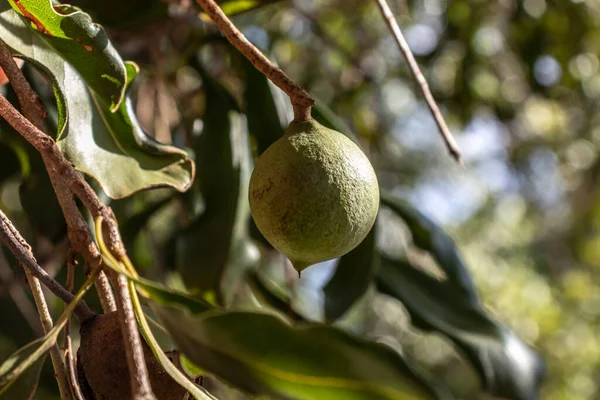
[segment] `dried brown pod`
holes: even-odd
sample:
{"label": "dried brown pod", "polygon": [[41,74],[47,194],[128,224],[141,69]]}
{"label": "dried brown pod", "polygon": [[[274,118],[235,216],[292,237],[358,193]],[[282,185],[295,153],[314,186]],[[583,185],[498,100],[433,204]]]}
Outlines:
{"label": "dried brown pod", "polygon": [[[87,400],[123,400],[131,398],[131,392],[130,377],[117,312],[99,315],[86,322],[80,329],[81,340],[78,352],[78,369],[80,385],[83,390]],[[186,391],[169,376],[155,358],[149,346],[142,339],[142,345],[152,388],[157,399],[164,400],[182,400]],[[90,398],[93,392],[94,397]]]}

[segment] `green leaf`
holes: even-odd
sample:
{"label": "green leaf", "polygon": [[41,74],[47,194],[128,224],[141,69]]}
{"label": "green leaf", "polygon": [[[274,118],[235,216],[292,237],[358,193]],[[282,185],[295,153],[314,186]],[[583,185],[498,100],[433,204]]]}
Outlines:
{"label": "green leaf", "polygon": [[[49,78],[54,88],[58,107],[58,146],[68,159],[81,171],[96,179],[106,194],[113,199],[123,198],[141,190],[157,187],[172,187],[183,192],[190,185],[194,174],[194,165],[185,152],[172,146],[168,146],[158,143],[145,134],[137,122],[128,98],[127,97],[113,114],[99,99],[99,95],[92,93],[75,69],[41,41],[32,31],[24,26],[23,22],[13,10],[0,14],[0,35],[13,50]],[[127,64],[128,82],[132,81],[138,68],[133,64]],[[77,116],[69,120],[69,115]]]}
{"label": "green leaf", "polygon": [[[337,328],[321,324],[300,324],[291,326],[279,317],[262,313],[229,311],[210,305],[202,300],[132,275],[103,257],[108,266],[128,277],[134,283],[140,294],[151,301],[152,308],[170,334],[180,351],[199,368],[216,375],[253,394],[267,395],[282,399],[395,399],[435,399],[435,394],[395,350],[385,345],[374,343],[354,337]],[[106,247],[101,243],[101,250]]]}
{"label": "green leaf", "polygon": [[370,232],[360,245],[347,254],[340,258],[334,274],[324,288],[325,302],[325,316],[327,321],[334,321],[341,317],[366,291],[372,283],[377,271],[379,258],[375,250],[375,238],[376,226],[374,226]]}
{"label": "green leaf", "polygon": [[177,343],[180,350],[196,365],[255,395],[266,395],[281,399],[427,399],[433,397],[423,383],[414,378],[411,371],[400,356],[387,346],[368,342],[351,336],[338,329],[323,325],[305,324],[292,327],[277,317],[265,314],[246,312],[218,312],[194,315],[176,306],[157,305],[155,310]]}
{"label": "green leaf", "polygon": [[251,248],[247,227],[250,216],[248,201],[248,187],[252,165],[245,120],[239,112],[232,96],[194,60],[191,64],[200,72],[203,80],[206,98],[206,106],[203,132],[194,144],[199,170],[197,182],[205,203],[205,211],[179,236],[177,244],[177,265],[189,287],[204,291],[214,291],[218,296],[220,302],[228,305],[245,269],[256,261],[256,252]]}
{"label": "green leaf", "polygon": [[415,268],[406,260],[390,260],[383,255],[377,282],[380,291],[401,301],[409,312],[414,324],[423,329],[443,333],[456,343],[465,353],[477,369],[486,389],[493,394],[515,400],[533,400],[538,398],[540,386],[545,370],[545,363],[538,354],[521,340],[511,331],[497,323],[490,317],[481,303],[473,286],[468,272],[461,260],[458,250],[447,235],[438,227],[425,217],[402,201],[386,194],[382,197],[384,204],[388,205],[406,220],[416,243],[430,251],[449,278],[441,281],[422,271]]}
{"label": "green leaf", "polygon": [[103,28],[93,22],[88,14],[69,7],[53,7],[52,0],[8,0],[11,5],[23,18],[31,29],[38,33],[41,38],[52,47],[78,71],[92,91],[97,94],[98,98],[108,106],[111,111],[116,111],[124,99],[127,79],[127,74],[125,66],[118,53],[109,40]]}
{"label": "green leaf", "polygon": [[[172,197],[169,196],[149,204],[144,204],[145,208],[136,214],[122,218],[124,220],[120,225],[120,229],[121,235],[125,242],[125,247],[129,249],[133,248],[135,239],[138,235],[147,225],[151,217],[161,210],[173,200]],[[118,213],[117,216],[120,220]]]}
{"label": "green leaf", "polygon": [[204,374],[206,372],[202,370],[201,369],[190,361],[186,356],[182,354],[181,353],[179,357],[181,365],[184,371],[190,376],[194,377],[198,377]]}
{"label": "green leaf", "polygon": [[[37,389],[43,365],[47,357],[46,353],[38,359],[23,373],[18,377],[4,390],[0,390],[0,399],[4,399],[8,400],[19,399],[28,400],[32,399]],[[34,341],[21,348],[1,364],[0,369],[0,376],[7,374],[15,366],[20,364],[37,349],[38,341]]]}
{"label": "green leaf", "polygon": [[244,99],[249,131],[256,138],[258,147],[258,154],[262,154],[270,145],[283,136],[284,130],[289,122],[285,120],[285,107],[278,97],[277,88],[260,72],[247,60],[243,57],[242,64],[245,78]]}
{"label": "green leaf", "polygon": [[260,275],[254,270],[250,270],[246,275],[246,282],[249,286],[253,295],[257,298],[261,305],[268,307],[268,309],[276,310],[282,315],[294,321],[305,321],[304,317],[296,312],[292,306],[290,295],[280,288],[273,282]]}
{"label": "green leaf", "polygon": [[431,220],[414,208],[407,202],[386,192],[381,192],[381,203],[390,208],[405,221],[412,234],[413,243],[418,247],[424,250],[429,251],[436,261],[443,269],[448,279],[453,282],[463,295],[470,297],[477,302],[476,290],[471,277],[466,266],[463,262],[458,250],[452,238]]}
{"label": "green leaf", "polygon": [[[79,170],[95,178],[108,196],[114,199],[124,198],[140,190],[166,186],[171,187],[184,192],[189,186],[194,175],[194,165],[185,152],[175,147],[161,144],[149,137],[140,127],[132,109],[131,101],[127,98],[115,113],[111,113],[97,101],[96,96],[88,92],[86,97],[86,88],[75,72],[65,65],[65,83],[68,87],[65,93],[70,112],[79,117],[70,121],[68,134],[62,136],[58,142],[59,147],[70,161],[74,163]],[[129,79],[133,80],[135,68],[132,64],[128,64]]]}

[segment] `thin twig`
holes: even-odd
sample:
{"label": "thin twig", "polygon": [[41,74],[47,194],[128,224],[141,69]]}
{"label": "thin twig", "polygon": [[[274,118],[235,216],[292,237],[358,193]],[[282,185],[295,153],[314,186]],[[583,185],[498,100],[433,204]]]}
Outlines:
{"label": "thin twig", "polygon": [[119,314],[119,320],[127,323],[121,325],[121,330],[124,340],[124,344],[130,375],[132,392],[134,400],[154,400],[155,398],[148,377],[148,372],[141,343],[141,339],[129,291],[128,282],[126,277],[113,271],[107,271],[110,278],[115,289],[117,300],[117,311]]}
{"label": "thin twig", "polygon": [[[100,260],[100,254],[95,244],[89,227],[85,222],[81,213],[77,207],[69,187],[64,183],[59,181],[55,176],[51,174],[51,179],[69,229],[69,237],[71,242],[72,250],[84,257],[86,263],[93,268],[99,264]],[[95,285],[104,313],[116,310],[115,299],[104,271],[99,272]],[[46,164],[48,169],[48,162]]]}
{"label": "thin twig", "polygon": [[35,308],[27,296],[23,287],[18,283],[14,274],[7,261],[3,251],[0,248],[0,280],[6,284],[6,289],[17,307],[36,335],[41,336],[44,334],[39,324]]}
{"label": "thin twig", "polygon": [[266,76],[277,86],[287,94],[292,103],[294,111],[295,121],[304,121],[310,119],[310,111],[315,102],[309,93],[289,78],[280,68],[275,65],[250,42],[244,36],[229,19],[214,0],[196,0],[219,29],[233,46],[237,48],[258,70]]}
{"label": "thin twig", "polygon": [[[63,349],[71,389],[76,400],[85,400],[80,388],[76,373],[76,366],[71,337],[71,322],[69,317],[65,327],[65,333]],[[65,284],[65,288],[72,293],[74,289],[75,268],[76,262],[73,251],[70,251],[67,260],[67,279]]]}
{"label": "thin twig", "polygon": [[[4,213],[0,209],[0,240],[13,254],[19,263],[25,267],[30,272],[55,295],[66,303],[73,301],[74,296],[50,276],[37,263],[31,252],[31,248],[14,227]],[[87,305],[83,300],[77,306],[73,312],[81,323],[96,315]]]}
{"label": "thin twig", "polygon": [[[33,297],[36,304],[40,320],[45,334],[48,334],[53,327],[53,321],[50,313],[39,281],[29,270],[25,269],[26,276],[32,291]],[[55,343],[50,350],[50,356],[54,371],[54,374],[58,384],[61,400],[71,400],[71,392],[67,376],[66,367],[57,344]]]}
{"label": "thin twig", "polygon": [[407,63],[412,74],[418,85],[435,120],[443,139],[450,154],[459,164],[460,162],[461,152],[446,123],[431,92],[427,82],[422,73],[406,40],[403,35],[393,14],[385,0],[376,0],[382,14],[397,43],[400,50]]}

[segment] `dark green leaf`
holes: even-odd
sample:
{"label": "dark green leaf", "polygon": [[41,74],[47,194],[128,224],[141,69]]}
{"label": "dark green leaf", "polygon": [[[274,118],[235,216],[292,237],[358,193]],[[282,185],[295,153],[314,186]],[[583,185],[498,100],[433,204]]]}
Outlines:
{"label": "dark green leaf", "polygon": [[433,399],[436,395],[395,350],[389,347],[354,337],[337,328],[321,324],[300,324],[291,326],[279,317],[264,313],[228,311],[210,305],[204,301],[144,279],[128,276],[135,284],[141,294],[150,301],[153,309],[171,335],[179,350],[199,368],[216,375],[251,393],[271,396],[282,399],[395,399]]}
{"label": "dark green leaf", "polygon": [[372,282],[377,272],[379,258],[375,251],[375,233],[376,229],[375,225],[367,236],[359,246],[347,254],[340,258],[334,274],[327,284],[324,289],[325,299],[325,316],[328,321],[335,321],[343,315],[365,292]]}
{"label": "dark green leaf", "polygon": [[277,88],[272,85],[269,80],[248,61],[245,58],[242,62],[245,80],[244,98],[248,123],[248,127],[250,132],[256,139],[258,147],[258,154],[264,152],[268,147],[282,136],[285,128],[289,122],[285,120],[285,113],[284,109],[277,97]]}
{"label": "dark green leaf", "polygon": [[109,41],[103,28],[93,22],[88,14],[71,8],[67,10],[55,8],[50,0],[9,0],[10,4],[39,35],[42,39],[48,43],[77,70],[94,93],[113,111],[117,110],[124,98],[127,79],[126,68],[116,50]]}
{"label": "dark green leaf", "polygon": [[155,304],[155,310],[173,337],[179,348],[193,363],[206,370],[253,394],[270,396],[280,399],[395,399],[430,399],[434,397],[422,381],[417,379],[401,357],[389,347],[355,338],[335,328],[323,325],[305,324],[292,327],[279,318],[271,315],[248,312],[215,312],[195,315],[176,306]]}
{"label": "dark green leaf", "polygon": [[[81,171],[95,178],[107,195],[113,198],[122,198],[141,190],[155,187],[168,186],[183,191],[188,187],[194,174],[194,165],[185,152],[172,146],[161,145],[147,136],[138,124],[128,98],[124,100],[114,114],[100,101],[98,95],[91,93],[77,71],[46,45],[28,28],[14,11],[6,11],[0,15],[0,35],[13,50],[47,76],[53,85],[58,105],[58,145],[68,159]],[[128,82],[132,80],[137,72],[135,65],[127,64]],[[75,116],[66,124],[69,114]]]}
{"label": "dark green leaf", "polygon": [[276,284],[261,276],[256,271],[252,270],[246,274],[246,282],[249,286],[254,296],[256,296],[262,305],[277,311],[294,321],[302,321],[306,319],[294,310],[291,304],[291,300],[290,295],[279,288]]}
{"label": "dark green leaf", "polygon": [[544,362],[534,349],[527,345],[511,331],[497,323],[490,317],[481,303],[473,287],[467,269],[461,261],[458,251],[450,239],[441,229],[405,203],[386,194],[384,202],[405,218],[417,243],[422,247],[430,250],[448,277],[442,281],[414,267],[405,260],[391,260],[383,256],[377,282],[380,291],[401,301],[411,315],[413,323],[425,330],[440,332],[446,335],[462,348],[477,370],[486,388],[490,393],[515,400],[534,400],[538,398],[540,386],[545,370]]}
{"label": "dark green leaf", "polygon": [[146,227],[150,218],[172,201],[172,197],[167,197],[147,205],[143,210],[133,215],[126,218],[123,218],[124,220],[120,227],[121,235],[126,243],[126,248],[133,248],[133,243],[138,234]]}
{"label": "dark green leaf", "polygon": [[433,222],[405,201],[388,193],[382,191],[381,196],[381,200],[382,204],[390,208],[404,220],[412,234],[414,244],[418,247],[424,250],[429,251],[439,265],[444,271],[448,279],[454,283],[464,296],[470,298],[474,301],[478,301],[475,288],[468,270],[463,262],[458,250],[452,238]]}
{"label": "dark green leaf", "polygon": [[196,220],[179,236],[177,246],[177,264],[187,285],[192,288],[216,293],[221,303],[228,304],[231,300],[235,289],[240,281],[243,270],[255,261],[255,254],[250,247],[247,225],[250,217],[247,195],[250,172],[252,168],[248,136],[244,119],[238,112],[234,99],[220,84],[206,73],[195,60],[192,64],[199,71],[203,79],[207,103],[202,134],[196,141],[194,147],[199,167],[197,181],[205,203],[205,212]]}

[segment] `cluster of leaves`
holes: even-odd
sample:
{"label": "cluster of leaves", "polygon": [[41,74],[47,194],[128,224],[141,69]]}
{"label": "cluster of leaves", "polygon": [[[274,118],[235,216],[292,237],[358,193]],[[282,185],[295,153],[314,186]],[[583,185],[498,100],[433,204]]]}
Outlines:
{"label": "cluster of leaves", "polygon": [[[403,257],[388,257],[377,247],[378,227],[352,252],[338,260],[334,273],[321,291],[324,301],[321,309],[298,307],[299,292],[286,283],[289,267],[252,226],[247,201],[247,188],[254,158],[281,135],[291,112],[277,91],[250,64],[220,41],[201,40],[197,35],[205,29],[190,27],[192,51],[182,52],[186,80],[198,85],[182,105],[184,117],[180,129],[173,129],[172,140],[188,148],[196,162],[183,150],[154,141],[140,126],[127,93],[139,71],[135,63],[124,62],[101,26],[94,24],[89,15],[73,7],[40,0],[18,0],[0,9],[0,36],[27,65],[33,82],[44,96],[59,147],[70,161],[98,185],[121,221],[122,234],[136,264],[151,281],[132,278],[182,354],[189,371],[212,375],[250,394],[281,398],[346,398],[351,399],[454,398],[438,377],[431,376],[406,354],[397,350],[397,338],[385,338],[395,344],[378,343],[369,324],[351,319],[355,312],[372,315],[373,296],[387,295],[407,309],[415,328],[445,336],[473,364],[487,392],[515,400],[537,398],[544,367],[536,352],[490,316],[481,303],[467,269],[453,241],[437,225],[407,203],[383,190],[382,207],[403,220],[413,240],[409,245],[397,247]],[[5,124],[0,133],[1,182],[20,182],[21,205],[13,207],[11,216],[28,215],[32,234],[58,242],[65,234],[58,207],[39,204],[54,198],[41,163]],[[0,365],[0,390],[31,390],[39,371],[35,366],[15,381],[15,367],[33,346],[28,346]],[[432,256],[445,278],[435,278],[408,255],[413,247]],[[351,132],[332,112],[320,103],[312,115],[325,125],[343,132]],[[262,4],[258,2],[222,2],[225,9],[235,14]],[[121,24],[87,2],[75,2],[115,27]],[[232,62],[217,80],[218,50],[229,56]],[[225,84],[227,73],[242,82],[234,90]],[[166,7],[151,7],[153,20],[159,19]],[[139,191],[166,186],[176,190]]]}

